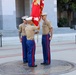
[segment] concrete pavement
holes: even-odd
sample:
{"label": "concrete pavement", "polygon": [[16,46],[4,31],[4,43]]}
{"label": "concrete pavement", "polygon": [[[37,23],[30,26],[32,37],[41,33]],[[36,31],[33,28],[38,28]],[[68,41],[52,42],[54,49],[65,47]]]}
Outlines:
{"label": "concrete pavement", "polygon": [[[53,30],[54,34],[61,34],[72,33],[76,33],[76,30],[72,29],[69,28],[71,27],[62,27],[58,28],[55,28],[53,29],[54,31]],[[13,30],[15,31],[9,30],[0,30],[0,34],[1,32],[4,37],[10,37],[8,36],[12,37],[15,36],[13,37],[18,36],[18,30]],[[40,33],[39,34],[43,33],[42,32],[42,25],[40,28]]]}
{"label": "concrete pavement", "polygon": [[[57,59],[57,62],[63,61],[64,63],[64,61],[68,62],[72,64],[76,64],[76,58],[75,60],[76,54],[76,48],[75,37],[76,33],[67,33],[69,34],[66,33],[64,34],[55,34],[54,33],[53,38],[51,42],[51,55],[52,61],[56,61]],[[0,47],[0,64],[5,64],[9,62],[11,63],[13,61],[22,61],[22,57],[21,52],[22,54],[21,46],[21,42],[20,44],[18,36],[14,37],[3,37],[2,42],[3,40],[3,47]],[[41,35],[38,35],[38,43],[37,40],[37,36],[35,36],[36,46],[37,46],[36,51],[36,60],[42,60],[38,63],[42,62],[43,57],[42,54],[41,38]],[[75,65],[74,70],[70,70],[66,72],[67,71],[60,72],[60,71],[64,70],[62,68],[64,67],[62,67],[59,72],[60,73],[56,72],[56,70],[59,70],[55,68],[56,69],[53,69],[52,73],[53,71],[53,74],[52,75],[74,75],[76,74],[76,67]],[[50,75],[51,73],[51,72],[50,70],[50,74],[46,74],[46,75]],[[55,71],[55,74],[54,74],[54,70]],[[65,69],[67,69],[66,66]],[[47,71],[46,68],[45,71]]]}

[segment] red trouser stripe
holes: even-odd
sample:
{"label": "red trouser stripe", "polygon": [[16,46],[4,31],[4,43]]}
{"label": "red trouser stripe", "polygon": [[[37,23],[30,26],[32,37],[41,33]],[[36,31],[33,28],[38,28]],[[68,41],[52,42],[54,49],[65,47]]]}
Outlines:
{"label": "red trouser stripe", "polygon": [[50,47],[49,43],[50,45],[49,40],[49,36],[47,35],[46,39],[47,37],[47,50],[48,60],[48,64],[50,64],[50,49],[49,45]]}
{"label": "red trouser stripe", "polygon": [[35,52],[35,41],[34,44],[32,51],[32,66],[36,65],[34,64],[34,60],[35,56],[34,58]]}

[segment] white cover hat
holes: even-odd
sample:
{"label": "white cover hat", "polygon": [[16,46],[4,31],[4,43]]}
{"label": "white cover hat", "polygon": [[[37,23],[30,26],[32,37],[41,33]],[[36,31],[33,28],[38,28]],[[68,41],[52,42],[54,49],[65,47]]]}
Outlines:
{"label": "white cover hat", "polygon": [[32,20],[32,17],[29,17],[25,19],[28,21]]}
{"label": "white cover hat", "polygon": [[47,13],[43,13],[40,15],[44,16],[48,14]]}
{"label": "white cover hat", "polygon": [[23,16],[22,19],[24,20],[25,18],[25,21],[27,17],[28,19],[28,16]]}

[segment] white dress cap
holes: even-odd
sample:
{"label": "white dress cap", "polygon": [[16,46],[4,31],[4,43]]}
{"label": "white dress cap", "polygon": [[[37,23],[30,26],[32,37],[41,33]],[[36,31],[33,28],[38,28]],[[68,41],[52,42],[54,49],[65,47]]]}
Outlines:
{"label": "white dress cap", "polygon": [[25,19],[28,21],[32,20],[32,17],[29,17]]}
{"label": "white dress cap", "polygon": [[47,15],[47,13],[43,13],[41,14],[42,16]]}
{"label": "white dress cap", "polygon": [[23,16],[22,19],[24,20],[25,18],[25,21],[27,17],[28,19],[28,16]]}

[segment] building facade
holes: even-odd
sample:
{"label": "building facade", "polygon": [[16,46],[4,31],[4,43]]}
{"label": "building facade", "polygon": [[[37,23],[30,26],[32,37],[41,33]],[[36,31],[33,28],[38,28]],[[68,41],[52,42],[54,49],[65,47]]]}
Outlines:
{"label": "building facade", "polygon": [[[31,6],[32,0],[0,0],[0,30],[13,30],[11,31],[16,30],[17,30],[18,25],[22,22],[21,17],[25,15],[26,15],[30,16],[31,8]],[[42,11],[47,12],[48,16],[47,15],[48,19],[52,22],[54,28],[57,28],[57,1],[55,0],[44,0],[45,6],[44,5],[44,10]]]}

